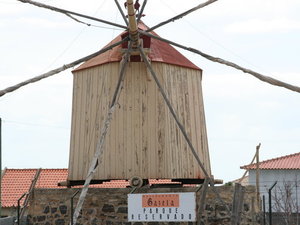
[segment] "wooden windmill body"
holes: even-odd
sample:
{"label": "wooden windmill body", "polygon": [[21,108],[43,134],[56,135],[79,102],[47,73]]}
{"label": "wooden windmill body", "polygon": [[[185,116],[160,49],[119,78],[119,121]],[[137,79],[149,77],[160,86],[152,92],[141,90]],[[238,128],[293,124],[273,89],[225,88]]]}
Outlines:
{"label": "wooden windmill body", "polygon": [[[145,179],[170,179],[199,180],[204,179],[205,175],[198,165],[190,151],[188,146],[170,113],[155,83],[150,77],[148,70],[140,55],[132,53],[128,64],[121,93],[118,99],[118,104],[105,140],[103,160],[94,175],[93,180],[129,179],[135,176]],[[122,53],[128,48],[128,41],[88,61],[72,72],[74,73],[72,123],[69,169],[69,181],[84,181],[95,152],[97,143],[105,117],[108,113],[110,102],[113,96],[115,87],[119,78],[120,62],[122,58]],[[177,113],[180,120],[184,125],[192,142],[207,172],[211,175],[203,102],[201,84],[202,70],[196,66],[176,50],[168,44],[145,36],[140,37],[143,47],[148,53],[148,57],[170,101]],[[127,31],[113,40],[110,45],[128,36]],[[144,30],[148,28],[140,22],[139,28]]]}

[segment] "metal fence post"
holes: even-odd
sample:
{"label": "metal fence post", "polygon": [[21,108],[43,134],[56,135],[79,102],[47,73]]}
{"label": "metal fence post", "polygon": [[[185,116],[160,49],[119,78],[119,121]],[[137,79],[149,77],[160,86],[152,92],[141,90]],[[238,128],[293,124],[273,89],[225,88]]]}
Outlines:
{"label": "metal fence post", "polygon": [[79,192],[79,190],[78,190],[72,195],[71,200],[71,225],[73,225],[73,221],[74,207],[73,209],[74,201],[73,203],[74,199],[74,198]]}
{"label": "metal fence post", "polygon": [[17,224],[20,225],[20,203],[21,199],[28,193],[25,193],[19,198],[17,204],[18,202],[17,215]]}
{"label": "metal fence post", "polygon": [[272,205],[271,192],[273,188],[274,188],[277,183],[277,181],[271,186],[272,187],[268,189],[269,197],[269,225],[272,225]]}

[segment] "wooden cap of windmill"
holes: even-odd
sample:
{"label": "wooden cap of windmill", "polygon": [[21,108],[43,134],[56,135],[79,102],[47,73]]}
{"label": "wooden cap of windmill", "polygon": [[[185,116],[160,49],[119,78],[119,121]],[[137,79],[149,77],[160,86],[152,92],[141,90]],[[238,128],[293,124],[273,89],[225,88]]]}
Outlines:
{"label": "wooden cap of windmill", "polygon": [[[183,180],[187,182],[199,182],[206,177],[189,150],[188,145],[177,126],[157,88],[154,81],[148,79],[146,66],[139,55],[132,55],[128,64],[122,89],[118,102],[118,107],[114,113],[105,141],[103,158],[94,176],[94,182],[115,179],[130,179],[136,176],[142,179],[162,179]],[[73,71],[74,77],[71,137],[70,149],[69,172],[68,180],[72,184],[78,184],[85,179],[91,161],[94,155],[101,128],[108,112],[111,99],[119,77],[120,63],[124,51],[128,46],[128,41],[86,62]],[[190,61],[170,45],[150,38],[146,36],[140,36],[141,43],[144,49],[148,51],[148,57],[180,120],[184,126],[207,172],[211,175],[211,171],[207,139],[201,82],[202,76],[202,70]],[[116,42],[130,35],[130,31],[126,31],[113,40],[109,44]],[[137,28],[144,30],[148,29],[141,21]]]}

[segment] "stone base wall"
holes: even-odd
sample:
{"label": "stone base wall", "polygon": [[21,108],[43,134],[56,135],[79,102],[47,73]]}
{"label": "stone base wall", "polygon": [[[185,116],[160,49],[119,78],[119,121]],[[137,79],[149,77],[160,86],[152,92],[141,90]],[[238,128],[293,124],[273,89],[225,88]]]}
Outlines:
{"label": "stone base wall", "polygon": [[[153,225],[174,224],[190,225],[197,224],[196,222],[133,222],[135,223],[128,222],[127,215],[127,196],[132,190],[131,188],[117,189],[101,189],[91,188],[88,192],[83,208],[76,225],[97,225],[101,224],[106,225],[117,224],[132,225],[142,225],[146,224]],[[35,189],[31,198],[27,216],[28,225],[65,225],[70,224],[71,212],[71,197],[78,189]],[[198,224],[205,225],[215,225],[220,224],[227,225],[231,225],[231,218],[226,208],[232,209],[232,205],[234,192],[234,187],[229,187],[224,186],[220,187],[216,187],[219,193],[226,206],[218,200],[214,192],[209,188],[207,193],[205,209]],[[250,225],[259,224],[259,217],[260,213],[255,200],[256,196],[254,187],[249,186],[245,188],[244,202],[242,207],[241,220],[241,225]],[[196,188],[147,188],[136,189],[135,193],[163,193],[186,192],[196,192]],[[197,207],[200,200],[201,189],[196,195]],[[74,207],[75,209],[80,192],[74,199]]]}

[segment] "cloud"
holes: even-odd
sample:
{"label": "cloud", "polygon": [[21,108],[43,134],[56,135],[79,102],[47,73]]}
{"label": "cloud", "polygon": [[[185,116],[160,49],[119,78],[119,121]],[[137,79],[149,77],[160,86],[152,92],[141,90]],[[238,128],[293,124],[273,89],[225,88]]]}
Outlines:
{"label": "cloud", "polygon": [[225,32],[238,33],[243,33],[247,34],[254,33],[260,33],[281,32],[285,32],[297,30],[300,30],[300,21],[293,20],[285,18],[281,18],[279,19],[264,20],[262,19],[253,19],[237,22],[230,24],[226,27],[225,28]]}
{"label": "cloud", "polygon": [[4,2],[1,4],[0,11],[0,16],[4,16],[8,15],[10,16],[15,14],[19,14],[25,11],[26,11],[25,4],[16,2]]}
{"label": "cloud", "polygon": [[60,28],[64,28],[73,27],[74,25],[74,23],[70,23],[64,22],[58,20],[56,21],[48,19],[39,18],[29,17],[27,18],[23,17],[19,19],[18,18],[17,22],[22,24],[31,25],[32,27],[39,28],[55,29]]}

